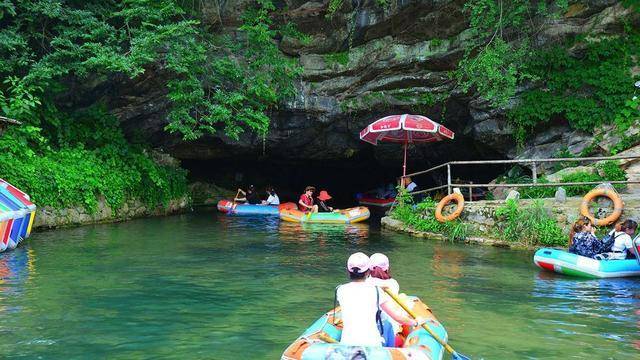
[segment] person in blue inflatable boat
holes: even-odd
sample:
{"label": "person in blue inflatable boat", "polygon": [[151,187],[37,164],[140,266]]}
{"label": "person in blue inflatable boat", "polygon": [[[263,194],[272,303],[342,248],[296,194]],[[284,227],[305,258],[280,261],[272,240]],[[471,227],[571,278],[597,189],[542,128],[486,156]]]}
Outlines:
{"label": "person in blue inflatable boat", "polygon": [[[250,204],[260,204],[261,202],[255,190],[255,189],[254,185],[250,185],[246,191],[240,188],[238,188],[238,192],[236,197],[234,199],[235,202],[244,202]],[[242,196],[239,195],[242,194]]]}
{"label": "person in blue inflatable boat", "polygon": [[414,320],[403,314],[395,311],[384,291],[366,280],[369,274],[370,260],[366,254],[359,252],[351,255],[347,262],[347,269],[351,282],[336,287],[336,298],[340,305],[343,328],[340,343],[353,346],[380,346],[384,345],[384,339],[381,335],[382,331],[382,309],[395,320],[402,324],[413,326],[419,326],[424,323],[424,319]]}
{"label": "person in blue inflatable boat", "polygon": [[623,260],[629,258],[635,258],[635,255],[633,251],[634,244],[632,238],[636,231],[638,226],[637,222],[628,218],[627,220],[617,223],[614,228],[607,236],[613,240],[613,244],[611,248],[611,251],[602,253],[597,255],[596,259],[602,260],[606,259],[613,260]]}
{"label": "person in blue inflatable boat", "polygon": [[593,258],[603,250],[603,243],[595,235],[595,230],[590,219],[583,217],[575,222],[571,230],[569,252],[586,257]]}
{"label": "person in blue inflatable boat", "polygon": [[262,200],[262,205],[279,205],[280,201],[278,196],[273,187],[274,186],[269,186],[266,188],[266,192],[268,196],[267,200]]}

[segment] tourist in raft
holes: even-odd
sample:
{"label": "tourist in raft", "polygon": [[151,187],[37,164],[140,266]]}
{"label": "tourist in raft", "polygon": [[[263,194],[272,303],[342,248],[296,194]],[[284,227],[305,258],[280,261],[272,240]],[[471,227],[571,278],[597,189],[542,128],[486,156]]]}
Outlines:
{"label": "tourist in raft", "polygon": [[254,185],[250,185],[246,191],[240,188],[238,190],[238,195],[242,194],[242,196],[238,196],[233,200],[236,202],[245,202],[249,204],[261,204],[261,201],[255,191],[255,189]]}
{"label": "tourist in raft", "polygon": [[366,281],[369,274],[370,258],[363,253],[359,252],[351,255],[347,262],[347,269],[351,282],[338,286],[336,290],[336,298],[340,305],[343,324],[343,328],[340,343],[353,346],[383,346],[384,340],[381,336],[382,325],[381,314],[381,308],[395,320],[403,324],[414,326],[418,326],[424,323],[423,319],[414,320],[394,311],[389,304],[389,297],[381,289]]}
{"label": "tourist in raft", "polygon": [[318,210],[318,212],[332,212],[334,209],[330,206],[328,206],[325,202],[333,198],[328,194],[328,192],[324,190],[321,190],[319,194],[316,199],[316,203]]}
{"label": "tourist in raft", "polygon": [[608,234],[614,237],[614,243],[610,252],[598,254],[595,259],[623,260],[629,258],[635,258],[635,255],[632,250],[634,246],[632,238],[637,229],[638,225],[636,221],[628,219],[615,225],[614,229]]}
{"label": "tourist in raft", "polygon": [[273,187],[274,186],[268,186],[266,189],[266,194],[267,192],[268,196],[267,200],[262,200],[262,205],[279,205],[280,201],[278,196]]}
{"label": "tourist in raft", "polygon": [[315,188],[312,186],[306,186],[304,193],[300,197],[298,204],[298,207],[300,211],[307,213],[309,212],[316,213],[318,212],[318,206],[314,205],[313,194],[315,192]]}
{"label": "tourist in raft", "polygon": [[569,252],[586,257],[593,258],[603,250],[603,243],[595,236],[595,232],[590,219],[584,217],[577,220],[572,227],[570,234],[570,241]]}
{"label": "tourist in raft", "polygon": [[[369,276],[365,281],[381,288],[389,288],[395,295],[399,294],[399,285],[397,281],[391,277],[389,260],[387,256],[381,253],[375,253],[370,256]],[[385,346],[390,347],[399,347],[403,343],[403,339],[396,336],[401,330],[400,324],[388,316],[383,316],[383,336],[385,340]],[[388,299],[391,305],[393,303],[392,299]],[[383,296],[388,297],[386,293]]]}

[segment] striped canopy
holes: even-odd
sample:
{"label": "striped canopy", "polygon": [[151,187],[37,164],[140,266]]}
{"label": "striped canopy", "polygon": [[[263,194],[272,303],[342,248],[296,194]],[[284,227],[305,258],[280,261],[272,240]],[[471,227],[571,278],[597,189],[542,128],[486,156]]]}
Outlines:
{"label": "striped canopy", "polygon": [[454,138],[454,132],[440,124],[422,115],[403,114],[401,115],[391,115],[380,119],[370,124],[360,132],[360,139],[375,145],[379,142],[411,143],[422,142],[429,143]]}

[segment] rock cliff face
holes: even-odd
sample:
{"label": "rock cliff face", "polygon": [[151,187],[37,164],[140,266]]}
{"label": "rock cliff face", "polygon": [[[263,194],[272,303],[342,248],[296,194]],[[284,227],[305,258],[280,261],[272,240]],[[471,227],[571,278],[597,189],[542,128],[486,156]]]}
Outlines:
{"label": "rock cliff face", "polygon": [[[512,130],[505,119],[504,109],[496,109],[475,95],[461,92],[449,76],[449,72],[455,69],[468,35],[468,24],[462,11],[464,0],[398,0],[383,8],[374,0],[345,1],[333,16],[327,17],[328,1],[287,0],[278,22],[294,22],[302,33],[310,34],[313,40],[306,45],[287,37],[279,39],[280,48],[288,55],[298,58],[305,71],[297,85],[298,95],[283,107],[273,113],[271,128],[266,140],[247,133],[237,142],[222,136],[209,136],[194,142],[184,142],[178,137],[164,132],[168,102],[157,81],[167,75],[149,70],[147,76],[132,82],[124,80],[111,85],[108,104],[130,132],[140,132],[154,144],[182,159],[214,159],[263,155],[273,158],[293,160],[315,159],[322,160],[345,160],[367,153],[378,159],[400,160],[401,153],[395,145],[373,147],[359,140],[358,132],[371,121],[390,113],[422,113],[456,131],[456,141],[412,148],[412,158],[418,159],[423,166],[448,160],[490,157],[548,157],[563,147],[578,154],[594,135],[572,130],[565,124],[560,123],[532,134],[523,153],[516,150]],[[549,22],[536,39],[540,43],[562,40],[566,36],[585,33],[604,35],[619,32],[621,28],[620,19],[627,12],[618,1],[602,0],[586,0],[572,5],[564,16]],[[227,0],[206,11],[204,21],[230,32],[239,22],[239,16],[249,0]]]}

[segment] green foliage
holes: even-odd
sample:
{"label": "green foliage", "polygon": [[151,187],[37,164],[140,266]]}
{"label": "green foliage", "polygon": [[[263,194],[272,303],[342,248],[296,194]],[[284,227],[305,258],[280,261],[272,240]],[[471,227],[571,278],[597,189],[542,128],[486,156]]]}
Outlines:
{"label": "green foliage", "polygon": [[464,91],[468,91],[471,87],[475,87],[478,92],[498,106],[503,106],[515,93],[517,84],[522,80],[531,77],[522,71],[523,67],[522,60],[529,51],[528,47],[523,46],[515,50],[508,44],[500,39],[495,39],[492,43],[483,48],[481,52],[475,57],[465,57],[459,64],[459,69],[456,74],[459,82]]}
{"label": "green foliage", "polygon": [[[640,52],[640,33],[622,19],[625,33],[616,37],[590,39],[588,35],[579,36],[565,44],[537,48],[533,46],[540,31],[548,24],[548,20],[560,16],[568,7],[568,1],[496,0],[468,0],[463,8],[469,17],[471,39],[466,41],[467,47],[454,76],[464,91],[475,89],[481,96],[491,101],[494,106],[506,106],[521,84],[531,88],[519,96],[515,108],[508,111],[508,117],[516,130],[516,140],[521,146],[532,129],[549,122],[564,119],[574,128],[589,131],[605,124],[615,124],[622,134],[638,117],[638,107],[631,103],[634,79],[631,75],[630,69],[639,62],[636,55]],[[637,0],[623,2],[623,6],[639,8]],[[634,142],[626,137],[623,145],[628,146]],[[575,49],[569,53],[568,48]]]}
{"label": "green foliage", "polygon": [[421,202],[413,206],[411,197],[407,198],[402,197],[402,189],[399,189],[399,196],[395,198],[398,200],[398,206],[394,208],[391,214],[393,218],[401,221],[405,224],[419,231],[443,234],[454,240],[464,240],[468,235],[468,226],[458,219],[449,222],[441,223],[435,219],[435,208],[437,204],[433,199],[426,198]]}
{"label": "green foliage", "polygon": [[543,245],[545,246],[566,245],[567,239],[562,230],[557,224],[556,220],[550,216],[542,201],[535,201],[529,206],[521,207],[517,200],[509,199],[504,205],[496,210],[496,216],[499,220],[498,225],[499,226],[501,239],[512,242],[521,242],[527,245]]}
{"label": "green foliage", "polygon": [[620,131],[625,131],[638,117],[638,110],[632,99],[634,91],[634,79],[629,71],[635,62],[634,55],[640,52],[640,32],[624,36],[588,43],[584,55],[579,58],[571,56],[564,47],[558,46],[537,54],[527,65],[527,69],[539,82],[540,87],[523,93],[520,102],[516,108],[509,112],[509,119],[517,130],[517,139],[523,143],[527,133],[537,126],[559,117],[565,118],[574,128],[589,131],[596,127],[611,123],[615,124]]}
{"label": "green foliage", "polygon": [[346,51],[344,52],[332,53],[323,55],[325,61],[327,65],[331,66],[335,64],[339,64],[340,65],[345,66],[348,64],[349,60],[349,53],[350,52]]}
{"label": "green foliage", "polygon": [[[0,172],[7,180],[27,192],[38,205],[59,208],[82,205],[91,210],[96,210],[99,197],[103,196],[112,209],[119,209],[128,198],[138,198],[151,207],[167,205],[168,201],[186,195],[186,172],[182,169],[159,165],[154,162],[144,149],[128,144],[118,126],[115,118],[109,116],[101,109],[82,112],[82,122],[71,127],[71,121],[61,126],[61,147],[53,146],[49,140],[42,136],[41,129],[33,126],[15,127],[8,130],[0,140]],[[96,122],[101,124],[97,132],[91,130]]]}
{"label": "green foliage", "polygon": [[[269,125],[268,112],[294,93],[293,81],[302,71],[295,60],[285,57],[278,49],[275,40],[277,32],[306,40],[290,23],[277,30],[270,20],[275,8],[271,0],[257,0],[243,15],[237,38],[216,37],[198,21],[202,5],[178,0],[70,1],[31,0],[27,1],[0,0],[0,51],[3,55],[0,59],[0,114],[23,121],[24,127],[9,130],[0,141],[0,174],[30,193],[38,204],[59,207],[82,204],[94,210],[100,195],[116,210],[129,197],[140,198],[152,207],[186,194],[185,171],[156,164],[144,146],[131,144],[125,140],[117,121],[83,92],[117,78],[134,79],[151,70],[168,80],[160,85],[166,88],[171,105],[167,130],[190,140],[221,131],[235,140],[247,129],[265,135]],[[74,111],[78,106],[88,110]],[[80,105],[73,102],[83,98]]]}
{"label": "green foliage", "polygon": [[329,0],[328,6],[327,9],[327,17],[331,17],[342,7],[343,3],[344,0]]}
{"label": "green foliage", "polygon": [[[622,181],[626,180],[626,174],[615,161],[606,161],[596,165],[594,173],[581,171],[568,174],[561,177],[557,182],[593,182]],[[547,198],[554,197],[557,188],[552,186],[546,187],[525,187],[518,189],[522,198],[531,199]],[[498,178],[497,183],[525,184],[533,182],[531,177],[523,174],[521,168],[515,166],[505,175]],[[592,189],[595,185],[577,185],[573,186],[564,186],[568,196],[582,196]],[[541,184],[550,183],[546,176],[541,176],[536,181]],[[624,185],[614,185],[615,188],[620,189]],[[567,154],[560,153],[561,158]]]}
{"label": "green foliage", "polygon": [[409,205],[413,204],[413,198],[409,193],[407,189],[403,186],[399,185],[396,188],[397,193],[396,196],[396,201],[400,207],[405,206],[409,206]]}
{"label": "green foliage", "polygon": [[[193,6],[174,0],[145,0],[65,2],[42,0],[15,2],[4,0],[2,4],[3,27],[0,31],[0,52],[12,55],[0,59],[0,74],[7,79],[0,89],[0,99],[5,107],[4,112],[22,120],[32,121],[30,112],[37,108],[32,103],[46,107],[55,106],[55,95],[68,91],[69,80],[94,82],[105,76],[119,74],[134,78],[153,68],[171,74],[165,85],[169,89],[168,97],[172,102],[167,130],[180,133],[185,139],[192,140],[223,129],[226,134],[235,139],[246,129],[266,133],[269,124],[268,111],[293,94],[293,80],[302,71],[295,61],[286,57],[278,50],[270,15],[276,9],[270,0],[258,0],[242,17],[243,23],[239,30],[243,41],[219,41],[200,25]],[[290,25],[282,31],[292,33],[295,29]]]}

